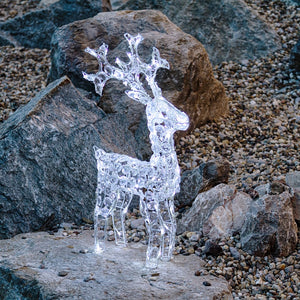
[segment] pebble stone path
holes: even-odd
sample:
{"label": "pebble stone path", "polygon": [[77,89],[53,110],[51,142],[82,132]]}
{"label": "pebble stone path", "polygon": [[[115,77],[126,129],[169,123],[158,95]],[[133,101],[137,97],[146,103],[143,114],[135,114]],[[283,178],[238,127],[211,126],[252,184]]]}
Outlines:
{"label": "pebble stone path", "polygon": [[[225,119],[203,126],[181,140],[177,148],[177,152],[182,169],[191,169],[201,162],[220,157],[226,158],[232,164],[231,183],[242,189],[257,186],[275,179],[283,179],[285,174],[291,171],[300,171],[299,157],[300,123],[300,74],[296,74],[289,69],[289,53],[299,37],[300,27],[300,6],[291,1],[275,0],[246,0],[245,2],[273,27],[281,39],[282,48],[270,55],[254,61],[246,60],[241,63],[226,62],[214,67],[215,75],[224,85],[230,100],[230,113]],[[300,246],[299,242],[295,252],[286,258],[258,257],[249,255],[241,250],[238,235],[218,242],[220,253],[213,255],[204,254],[206,238],[195,232],[187,232],[177,237],[176,254],[188,255],[194,252],[206,261],[204,273],[225,277],[231,284],[234,299],[300,299]],[[0,47],[0,122],[2,122],[21,105],[25,104],[38,92],[46,86],[46,80],[50,65],[50,54],[48,50]],[[32,10],[39,4],[39,0],[2,0],[0,4],[0,22]],[[145,226],[141,224],[139,212],[135,211],[128,215],[127,225],[129,242],[145,242]],[[78,234],[78,227],[61,228],[64,235]],[[195,276],[202,276],[203,272],[195,271]],[[109,239],[114,239],[112,233]]]}

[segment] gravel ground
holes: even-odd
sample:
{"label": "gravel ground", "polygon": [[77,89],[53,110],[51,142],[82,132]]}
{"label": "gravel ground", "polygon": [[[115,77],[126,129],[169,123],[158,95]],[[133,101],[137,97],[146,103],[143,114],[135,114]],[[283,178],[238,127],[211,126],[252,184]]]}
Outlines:
{"label": "gravel ground", "polygon": [[232,175],[231,182],[239,187],[256,186],[267,182],[273,179],[282,179],[283,175],[291,171],[300,170],[299,160],[300,156],[299,142],[300,138],[300,115],[299,111],[300,99],[300,74],[297,75],[289,70],[289,57],[291,48],[296,44],[300,30],[300,7],[288,6],[281,1],[261,1],[247,0],[246,2],[257,11],[261,17],[271,24],[281,38],[282,48],[268,57],[252,61],[245,60],[242,64],[228,62],[215,67],[215,75],[224,85],[230,100],[230,113],[225,119],[215,123],[208,124],[196,130],[190,135],[182,139],[178,148],[179,159],[183,169],[189,169],[198,165],[200,161],[205,161],[219,157],[226,157],[232,165]]}
{"label": "gravel ground", "polygon": [[[181,140],[177,148],[177,152],[182,169],[191,169],[201,162],[220,157],[227,158],[232,166],[231,183],[242,189],[256,186],[274,179],[282,179],[286,173],[296,170],[300,171],[299,157],[300,117],[299,109],[300,97],[300,76],[290,71],[288,63],[290,50],[299,38],[300,26],[300,8],[291,1],[269,0],[245,0],[249,5],[276,30],[281,39],[282,48],[267,57],[253,61],[244,61],[240,64],[229,62],[216,66],[214,70],[217,78],[223,83],[230,98],[230,113],[225,119],[203,126]],[[176,254],[188,255],[194,253],[204,258],[206,271],[217,276],[223,276],[231,283],[234,299],[300,299],[300,247],[299,242],[295,252],[286,258],[258,257],[248,255],[240,249],[239,236],[235,236],[226,240],[218,241],[222,251],[216,256],[204,254],[206,238],[197,233],[187,233],[177,237]],[[0,47],[0,123],[21,105],[26,103],[45,86],[50,64],[50,56],[48,50]],[[0,5],[0,22],[33,9],[39,4],[39,0],[22,1],[18,0],[1,0]],[[137,211],[128,216],[129,242],[145,241],[145,227],[132,228],[131,222],[141,217]],[[201,272],[195,271],[195,276],[201,276]]]}
{"label": "gravel ground", "polygon": [[22,15],[34,9],[39,5],[40,1],[41,0],[1,0],[0,3],[0,22],[4,21],[19,15]]}
{"label": "gravel ground", "polygon": [[50,52],[47,50],[35,49],[15,48],[8,46],[0,47],[0,122],[8,118],[10,114],[16,110],[21,105],[25,104],[46,86],[46,81],[50,66]]}

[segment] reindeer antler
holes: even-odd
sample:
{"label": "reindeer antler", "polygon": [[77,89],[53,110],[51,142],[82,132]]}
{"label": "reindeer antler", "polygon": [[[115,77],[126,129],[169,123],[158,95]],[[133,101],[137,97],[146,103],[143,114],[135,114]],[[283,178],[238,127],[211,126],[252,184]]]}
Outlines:
{"label": "reindeer antler", "polygon": [[97,58],[99,65],[99,71],[95,74],[88,74],[83,71],[83,77],[88,80],[94,82],[96,92],[101,96],[102,94],[105,83],[110,79],[114,79],[121,80],[125,86],[129,85],[130,89],[125,92],[129,97],[146,105],[152,99],[145,90],[141,81],[140,80],[140,74],[144,74],[154,96],[157,97],[161,96],[161,90],[156,83],[155,80],[158,68],[165,68],[169,69],[169,64],[166,60],[161,58],[158,49],[154,47],[153,48],[151,63],[149,64],[142,62],[138,54],[138,46],[143,39],[143,37],[139,34],[134,37],[127,33],[126,32],[125,37],[129,45],[130,52],[126,52],[130,62],[126,63],[118,58],[116,60],[117,67],[110,64],[107,59],[108,46],[104,43],[100,46],[98,50],[94,50],[89,48],[84,49],[86,52]]}

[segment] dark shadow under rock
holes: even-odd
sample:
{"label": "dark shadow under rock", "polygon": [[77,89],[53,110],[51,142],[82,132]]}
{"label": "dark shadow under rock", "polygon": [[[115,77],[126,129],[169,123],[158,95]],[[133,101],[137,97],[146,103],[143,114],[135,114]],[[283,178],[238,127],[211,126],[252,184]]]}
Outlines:
{"label": "dark shadow under rock", "polygon": [[221,246],[217,243],[213,241],[207,240],[205,243],[204,249],[203,252],[204,254],[214,256],[216,257],[223,254],[223,251]]}

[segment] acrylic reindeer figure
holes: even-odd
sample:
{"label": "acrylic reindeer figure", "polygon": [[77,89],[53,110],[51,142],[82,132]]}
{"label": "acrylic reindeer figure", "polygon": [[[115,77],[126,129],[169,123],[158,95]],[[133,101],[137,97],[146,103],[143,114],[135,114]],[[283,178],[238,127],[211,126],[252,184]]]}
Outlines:
{"label": "acrylic reindeer figure", "polygon": [[[176,224],[173,201],[175,193],[179,191],[180,171],[174,146],[173,135],[176,130],[186,130],[189,125],[189,120],[187,115],[176,108],[163,97],[160,89],[154,79],[159,68],[169,68],[168,62],[161,58],[158,50],[153,47],[152,59],[150,64],[143,63],[138,54],[138,45],[143,39],[141,35],[133,36],[125,34],[130,50],[127,54],[130,62],[126,63],[117,58],[116,63],[118,67],[111,65],[107,59],[108,46],[104,43],[97,51],[87,48],[86,52],[96,57],[99,63],[99,71],[95,74],[82,73],[85,79],[94,82],[96,91],[100,96],[107,80],[114,79],[122,81],[124,85],[131,89],[125,92],[131,98],[146,105],[146,113],[153,154],[149,162],[114,153],[108,153],[101,149],[95,147],[95,154],[97,162],[98,176],[98,181],[96,193],[95,222],[95,242],[96,252],[100,252],[104,249],[108,219],[112,218],[116,244],[126,245],[125,216],[129,205],[134,195],[138,196],[140,200],[140,210],[145,222],[149,238],[146,260],[146,267],[155,268],[159,259],[167,260],[171,259],[175,243]],[[142,73],[152,92],[152,98],[147,92],[140,79]]]}

